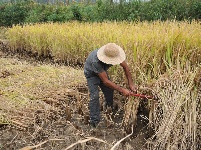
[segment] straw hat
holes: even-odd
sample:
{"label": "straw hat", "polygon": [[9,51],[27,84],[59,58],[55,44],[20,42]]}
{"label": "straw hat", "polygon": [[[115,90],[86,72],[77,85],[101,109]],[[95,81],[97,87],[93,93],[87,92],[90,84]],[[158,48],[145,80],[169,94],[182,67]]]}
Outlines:
{"label": "straw hat", "polygon": [[109,43],[105,45],[100,48],[97,53],[97,56],[99,60],[107,64],[117,65],[118,64],[122,63],[126,58],[124,50],[119,46],[114,43]]}

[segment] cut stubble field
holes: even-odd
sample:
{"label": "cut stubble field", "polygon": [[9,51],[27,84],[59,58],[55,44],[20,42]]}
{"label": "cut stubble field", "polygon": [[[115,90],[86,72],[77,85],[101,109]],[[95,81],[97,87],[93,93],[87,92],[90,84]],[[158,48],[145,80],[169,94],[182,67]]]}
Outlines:
{"label": "cut stubble field", "polygon": [[[31,58],[23,58],[16,55],[11,56],[0,51],[0,104],[0,149],[22,149],[26,150],[35,148],[40,149],[54,150],[63,149],[109,149],[113,147],[119,147],[119,149],[144,149],[147,136],[145,125],[139,118],[138,124],[135,128],[132,137],[122,142],[118,141],[130,134],[124,131],[122,126],[123,112],[123,105],[121,101],[126,99],[117,93],[115,95],[115,100],[116,106],[118,106],[116,114],[112,116],[103,110],[101,113],[102,117],[101,128],[91,131],[88,122],[89,117],[88,106],[88,92],[86,86],[86,82],[84,77],[82,68],[75,68],[43,62],[37,61]],[[103,100],[101,93],[101,104]]]}

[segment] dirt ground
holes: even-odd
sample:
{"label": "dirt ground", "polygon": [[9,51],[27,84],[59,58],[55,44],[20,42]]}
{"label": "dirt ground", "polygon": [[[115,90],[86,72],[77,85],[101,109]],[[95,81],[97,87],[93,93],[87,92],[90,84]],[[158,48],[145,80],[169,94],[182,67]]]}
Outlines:
{"label": "dirt ground", "polygon": [[[16,149],[27,150],[33,149],[42,150],[63,150],[67,149],[78,150],[106,150],[110,149],[133,150],[147,149],[147,145],[146,141],[149,137],[147,126],[146,114],[141,107],[137,114],[137,124],[134,126],[132,136],[131,134],[132,130],[126,132],[122,124],[124,113],[124,106],[125,98],[117,93],[115,93],[115,104],[116,112],[112,115],[110,111],[101,107],[101,113],[102,119],[98,128],[92,130],[89,125],[88,98],[88,94],[85,82],[82,73],[82,68],[69,70],[70,68],[66,66],[56,66],[47,62],[41,62],[31,58],[17,55],[12,55],[0,49],[0,59],[2,62],[6,62],[0,70],[0,80],[2,84],[0,87],[0,115],[1,119],[0,128],[0,150],[18,150]],[[47,64],[51,70],[47,70],[49,76],[42,78],[44,75],[33,74],[35,68],[44,70],[44,68]],[[61,76],[55,76],[50,72],[56,68],[59,68],[59,74],[63,74],[66,79],[61,81]],[[68,86],[66,86],[66,80],[70,78],[69,73],[74,71],[77,75],[73,74],[71,83],[68,80]],[[35,86],[33,80],[37,80],[39,78],[44,81],[42,83]],[[10,66],[11,63],[13,69],[3,69],[4,66]],[[31,84],[29,88],[25,88],[25,84],[22,83]],[[74,81],[79,79],[78,77],[81,79],[75,85]],[[127,136],[130,136],[123,141],[119,141]],[[20,76],[22,78],[16,78],[16,75]],[[32,71],[32,76],[28,71]],[[17,90],[18,95],[14,94]],[[101,105],[103,100],[101,96]],[[57,84],[59,79],[60,85]],[[51,77],[51,81],[47,80]],[[7,81],[10,81],[8,85]]]}

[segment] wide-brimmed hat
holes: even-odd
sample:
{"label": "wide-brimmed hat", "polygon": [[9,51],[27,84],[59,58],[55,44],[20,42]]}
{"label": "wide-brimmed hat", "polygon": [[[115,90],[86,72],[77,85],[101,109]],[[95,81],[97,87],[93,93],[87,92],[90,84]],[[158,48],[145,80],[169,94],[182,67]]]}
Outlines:
{"label": "wide-brimmed hat", "polygon": [[117,65],[118,64],[122,63],[126,58],[126,56],[124,50],[119,46],[114,43],[109,43],[105,45],[100,48],[97,53],[97,56],[99,60],[107,64]]}

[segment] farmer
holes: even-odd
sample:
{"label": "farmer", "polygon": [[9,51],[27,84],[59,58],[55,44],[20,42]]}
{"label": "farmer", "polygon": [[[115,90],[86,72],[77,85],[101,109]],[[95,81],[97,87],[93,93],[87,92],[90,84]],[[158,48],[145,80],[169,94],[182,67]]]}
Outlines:
{"label": "farmer", "polygon": [[[129,68],[126,62],[125,63],[125,58],[126,58],[124,50],[119,46],[114,43],[108,43],[100,48],[91,52],[86,60],[84,67],[84,73],[87,80],[88,87],[90,94],[89,111],[90,109],[90,124],[92,127],[96,127],[100,121],[100,113],[99,92],[99,86],[102,91],[104,95],[105,99],[105,106],[106,108],[111,107],[113,107],[113,94],[114,90],[115,90],[119,91],[122,95],[127,96],[129,96],[132,92],[132,91],[136,92],[136,87],[133,83],[133,82]],[[128,81],[129,86],[130,90],[129,90],[118,85],[114,83],[108,78],[108,74],[107,71],[111,66],[115,65],[119,65],[122,66]]]}

